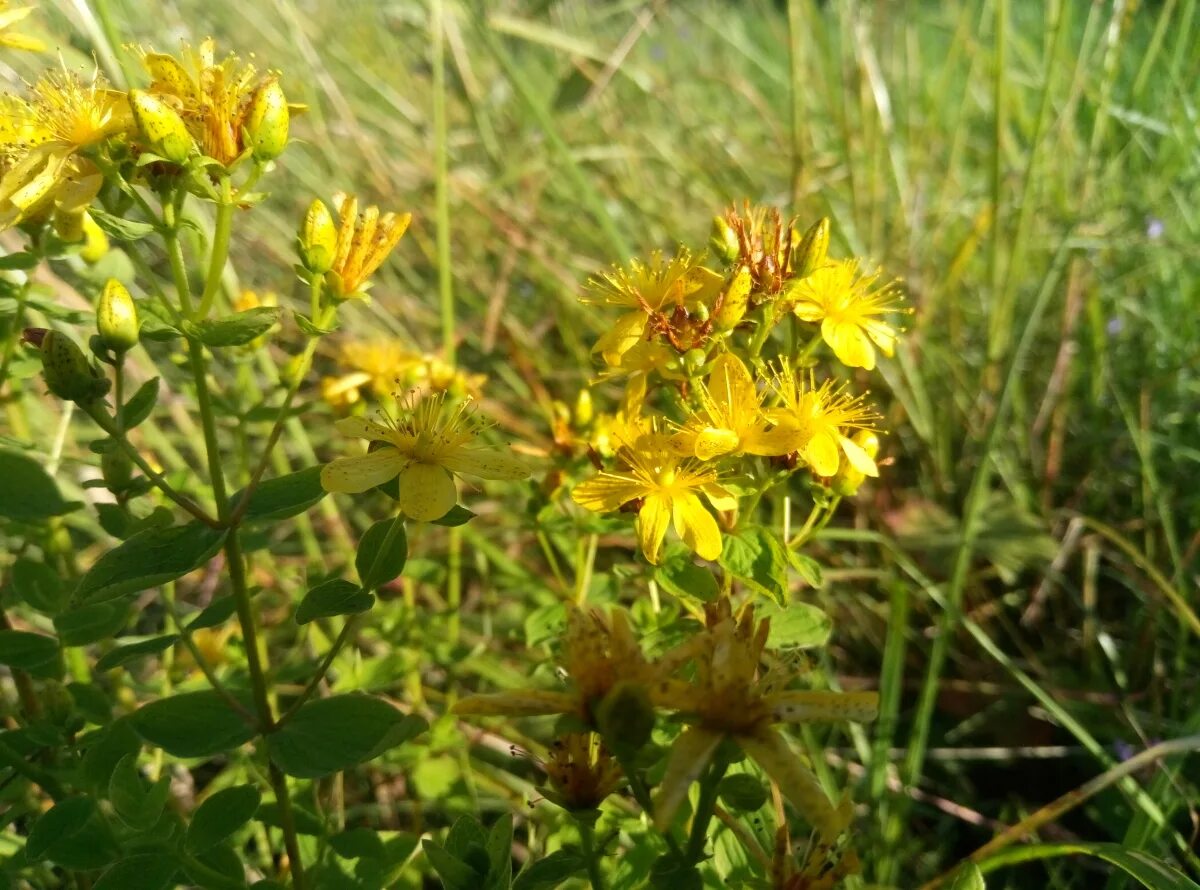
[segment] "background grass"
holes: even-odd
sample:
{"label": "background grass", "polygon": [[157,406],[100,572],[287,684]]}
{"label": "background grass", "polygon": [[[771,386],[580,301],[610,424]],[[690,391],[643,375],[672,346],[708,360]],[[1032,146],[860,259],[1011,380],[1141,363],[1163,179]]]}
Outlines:
{"label": "background grass", "polygon": [[[485,392],[511,437],[546,446],[552,398],[569,402],[593,373],[587,347],[607,320],[577,303],[582,280],[607,264],[680,241],[702,244],[712,216],[733,201],[776,203],[802,220],[831,216],[835,253],[867,255],[904,280],[915,313],[897,358],[882,368],[887,387],[873,394],[891,428],[884,478],[843,510],[812,551],[830,569],[819,599],[836,618],[831,663],[844,682],[881,683],[889,706],[867,742],[831,738],[825,754],[856,786],[867,881],[908,887],[943,871],[1007,825],[1155,741],[1200,732],[1194,609],[1200,522],[1197,342],[1200,335],[1200,20],[1194,0],[1153,2],[627,3],[544,2],[444,5],[444,82],[436,76],[437,33],[425,3],[177,2],[65,1],[47,5],[44,21],[66,51],[96,52],[115,80],[138,73],[124,42],[172,50],[177,39],[207,36],[282,72],[289,96],[310,106],[272,183],[273,197],[233,245],[239,286],[292,294],[292,237],[305,204],[340,187],[417,215],[413,229],[373,290],[374,301],[347,314],[346,336],[392,333],[430,351],[451,343],[461,364],[490,376]],[[527,670],[520,634],[531,609],[555,601],[553,562],[573,566],[579,555],[493,511],[461,541],[436,531],[415,544],[427,572],[406,593],[432,615],[463,595],[462,631],[433,622],[419,644],[378,627],[370,683],[434,696],[482,676],[499,683]],[[1123,841],[1192,870],[1197,774],[1174,761],[1169,772],[1155,765],[1106,790],[1044,832],[1044,838]],[[416,793],[358,802],[366,817],[386,824],[418,800],[430,826],[466,809],[504,810],[529,787],[494,750],[475,749],[473,773],[445,726],[428,760],[398,767]],[[998,871],[994,887],[1098,887],[1099,866],[1065,858]],[[352,536],[367,520],[354,515],[344,531],[331,511],[300,542],[313,557],[317,535]],[[315,458],[299,422],[286,443],[295,466]],[[187,426],[151,445],[189,460]],[[271,359],[243,387],[270,385]],[[450,261],[439,281],[439,219]],[[437,164],[444,122],[446,170]]]}

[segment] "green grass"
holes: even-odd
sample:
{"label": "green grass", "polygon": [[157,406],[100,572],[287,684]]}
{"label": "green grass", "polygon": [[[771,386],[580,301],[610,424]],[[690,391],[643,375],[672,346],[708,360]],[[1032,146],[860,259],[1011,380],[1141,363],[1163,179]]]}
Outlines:
{"label": "green grass", "polygon": [[[293,232],[309,200],[344,187],[418,218],[366,305],[347,313],[346,336],[390,332],[490,375],[486,396],[512,438],[546,446],[552,398],[569,403],[593,370],[587,347],[607,321],[577,302],[581,282],[601,267],[674,242],[704,243],[712,214],[742,198],[779,204],[804,220],[830,215],[836,253],[867,255],[904,280],[914,313],[898,357],[884,366],[885,390],[872,393],[890,428],[883,480],[843,510],[812,551],[830,570],[819,599],[836,618],[832,670],[886,690],[884,717],[866,746],[866,778],[848,780],[860,805],[865,886],[913,886],[944,872],[1007,825],[1115,766],[1121,744],[1134,748],[1200,731],[1195,581],[1200,547],[1200,373],[1200,136],[1194,119],[1200,96],[1200,15],[1193,0],[1110,6],[1069,2],[596,4],[581,2],[489,4],[484,18],[468,3],[435,0],[444,28],[417,3],[166,3],[154,18],[132,0],[92,0],[98,30],[87,34],[71,3],[47,10],[64,46],[87,49],[108,23],[111,40],[171,49],[176,35],[206,36],[283,71],[289,97],[308,104],[254,233],[233,244],[239,286],[306,299],[291,273]],[[431,561],[408,594],[432,613],[463,600],[461,627],[438,641],[426,695],[522,676],[529,662],[519,641],[529,613],[593,568],[591,558],[493,512],[458,536],[431,532],[413,546]],[[1190,842],[1197,775],[1194,761],[1127,775],[1045,830],[1042,840],[1125,842],[1200,876]],[[507,762],[473,751],[474,779],[446,739],[416,785],[427,826],[441,826],[462,810],[503,811],[531,787]],[[1103,877],[1090,859],[1032,859],[990,874],[989,887],[1095,887]],[[345,542],[367,519],[328,508],[295,546],[317,562],[319,538]],[[164,465],[198,464],[198,431],[160,429]],[[301,467],[328,453],[308,422],[285,435],[286,460]],[[412,628],[396,642],[396,677],[413,668]],[[359,815],[388,823],[387,804],[358,796]],[[244,391],[271,386],[277,363],[266,359]],[[422,679],[362,678],[417,694]],[[48,413],[29,407],[29,428],[51,429]],[[830,739],[830,758],[843,781],[841,741]],[[101,63],[122,57],[120,46],[101,46]]]}

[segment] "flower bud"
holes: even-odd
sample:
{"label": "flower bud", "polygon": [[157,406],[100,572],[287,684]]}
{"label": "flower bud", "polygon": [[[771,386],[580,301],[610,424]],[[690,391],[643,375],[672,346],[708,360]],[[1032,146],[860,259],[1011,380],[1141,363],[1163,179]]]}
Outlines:
{"label": "flower bud", "polygon": [[793,266],[794,275],[797,279],[806,277],[826,262],[830,237],[830,221],[826,216],[811,225],[795,248]]}
{"label": "flower bud", "polygon": [[49,679],[42,682],[38,691],[37,697],[49,722],[56,726],[66,728],[73,727],[78,721],[74,699],[70,692],[60,681]]}
{"label": "flower bud", "polygon": [[138,341],[139,327],[135,303],[128,290],[117,279],[109,279],[104,288],[97,303],[96,316],[97,331],[104,346],[116,353],[121,353],[133,347]]}
{"label": "flower bud", "polygon": [[109,448],[102,453],[100,464],[102,477],[108,488],[115,493],[124,490],[131,481],[133,473],[133,466],[132,461],[126,451],[114,442]]}
{"label": "flower bud", "polygon": [[52,217],[52,226],[56,235],[64,242],[73,243],[82,241],[85,235],[84,226],[84,212],[72,209],[68,210],[56,208]]}
{"label": "flower bud", "polygon": [[317,274],[323,274],[332,269],[336,256],[338,232],[328,208],[319,199],[313,201],[306,214],[300,235],[300,245],[303,263],[308,270]]}
{"label": "flower bud", "polygon": [[735,231],[724,217],[718,216],[713,219],[709,244],[715,255],[727,264],[731,264],[737,260],[740,254],[739,240]]}
{"label": "flower bud", "polygon": [[[94,369],[78,345],[67,335],[56,331],[48,330],[41,335],[40,348],[43,365],[43,377],[50,391],[62,399],[83,403],[90,402],[103,395],[109,388],[109,381]],[[26,332],[27,342],[30,335]]]}
{"label": "flower bud", "polygon": [[719,307],[712,317],[715,329],[720,332],[732,330],[739,324],[747,311],[752,281],[750,269],[744,265],[739,267],[722,298]]}
{"label": "flower bud", "polygon": [[286,98],[277,78],[271,77],[260,85],[250,101],[244,124],[248,145],[257,159],[268,162],[282,154],[288,140],[290,113]]}
{"label": "flower bud", "polygon": [[575,404],[573,421],[576,428],[583,429],[590,425],[595,416],[593,400],[590,391],[586,388],[579,391]]}
{"label": "flower bud", "polygon": [[178,164],[184,163],[195,148],[195,141],[178,113],[167,104],[152,94],[141,90],[131,90],[130,95],[130,104],[135,122],[142,137],[153,152],[168,160]]}
{"label": "flower bud", "polygon": [[81,258],[89,264],[95,264],[107,254],[111,245],[107,235],[87,211],[83,215],[83,230],[84,244],[80,252]]}

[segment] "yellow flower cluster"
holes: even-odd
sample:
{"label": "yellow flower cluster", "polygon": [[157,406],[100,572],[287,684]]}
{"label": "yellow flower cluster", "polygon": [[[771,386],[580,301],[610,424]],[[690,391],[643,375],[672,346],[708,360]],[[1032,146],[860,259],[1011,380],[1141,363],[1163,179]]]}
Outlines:
{"label": "yellow flower cluster", "polygon": [[[298,107],[288,105],[275,73],[261,74],[232,55],[217,62],[213,40],[204,40],[197,50],[185,44],[178,57],[139,50],[151,84],[126,92],[111,88],[98,71],[85,75],[66,69],[47,72],[22,95],[8,93],[0,97],[0,230],[24,223],[52,220],[61,238],[76,242],[88,235],[87,209],[95,199],[109,169],[119,169],[127,179],[146,175],[138,160],[145,151],[178,166],[196,160],[229,168],[250,155],[262,163],[277,157],[287,144],[290,115]],[[27,15],[33,7],[0,8],[0,46],[39,48],[39,42],[10,32]]]}
{"label": "yellow flower cluster", "polygon": [[[655,800],[655,820],[663,829],[670,823],[689,787],[700,778],[722,743],[729,740],[761,766],[801,814],[827,840],[835,839],[849,821],[849,803],[832,804],[812,773],[776,728],[775,724],[873,720],[879,703],[877,693],[788,690],[795,675],[778,667],[765,671],[769,619],[755,620],[753,605],[735,615],[727,596],[705,608],[706,625],[697,633],[656,659],[646,657],[623,612],[614,608],[609,616],[569,606],[561,660],[571,686],[565,691],[529,690],[473,695],[457,702],[456,714],[525,716],[559,714],[574,717],[588,729],[613,731],[612,723],[602,728],[598,716],[613,695],[644,701],[649,708],[676,712],[690,724],[673,744]],[[617,722],[633,719],[627,712],[616,717]],[[691,664],[690,679],[679,678]]]}
{"label": "yellow flower cluster", "polygon": [[619,308],[621,313],[593,347],[606,366],[601,379],[624,378],[625,392],[618,412],[593,418],[581,436],[605,463],[599,473],[573,487],[572,499],[591,511],[635,513],[640,550],[651,563],[659,563],[669,527],[701,558],[716,559],[722,551],[720,525],[710,508],[733,522],[741,494],[760,493],[779,481],[779,470],[805,469],[839,495],[852,493],[866,476],[877,476],[875,416],[861,398],[834,377],[817,380],[818,349],[823,342],[845,367],[872,370],[877,351],[892,356],[898,331],[889,318],[902,310],[896,284],[878,284],[879,272],[861,274],[858,260],[828,257],[829,223],[823,219],[802,234],[775,210],[747,208],[716,218],[711,246],[719,266],[705,265],[705,258],[682,246],[671,258],[659,253],[603,274],[589,282],[585,302]]}

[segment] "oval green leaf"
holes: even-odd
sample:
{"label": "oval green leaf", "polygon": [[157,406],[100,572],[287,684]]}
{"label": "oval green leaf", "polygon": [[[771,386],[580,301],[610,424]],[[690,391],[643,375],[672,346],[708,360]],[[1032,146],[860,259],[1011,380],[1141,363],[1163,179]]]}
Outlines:
{"label": "oval green leaf", "polygon": [[144,657],[160,653],[174,644],[179,638],[179,634],[169,634],[117,646],[108,652],[97,661],[95,670],[101,672],[115,668]]}
{"label": "oval green leaf", "polygon": [[[403,518],[398,516],[393,519],[379,521],[371,526],[360,541],[355,560],[355,565],[364,590],[373,590],[397,577],[403,570],[407,560],[408,548]],[[386,553],[381,552],[393,522],[400,525]]]}
{"label": "oval green leaf", "polygon": [[143,739],[177,757],[205,757],[235,748],[251,740],[255,733],[254,727],[213,689],[176,695],[146,704],[132,715],[133,727]]}
{"label": "oval green leaf", "polygon": [[261,802],[261,795],[254,786],[242,785],[222,789],[203,801],[194,813],[187,830],[185,845],[188,852],[199,853],[208,850],[226,839],[252,819]]}
{"label": "oval green leaf", "polygon": [[374,605],[375,596],[364,591],[357,585],[343,579],[332,579],[316,586],[309,590],[296,610],[295,619],[297,623],[303,625],[319,618],[355,614],[367,611]]}
{"label": "oval green leaf", "polygon": [[0,449],[0,478],[5,481],[0,487],[0,517],[27,523],[43,521],[52,517],[69,513],[81,505],[76,502],[68,502],[62,497],[54,480],[36,460],[16,452]]}
{"label": "oval green leaf", "polygon": [[207,563],[220,547],[226,531],[211,528],[199,522],[193,522],[186,525],[166,528],[154,528],[138,533],[100,558],[82,579],[76,593],[77,601],[86,604],[93,604],[118,598],[177,579]]}
{"label": "oval green leaf", "polygon": [[[292,517],[308,510],[322,500],[326,493],[320,482],[321,467],[317,466],[264,481],[252,492],[244,514],[244,522],[271,521]],[[245,495],[244,489],[232,496],[231,503],[236,509]]]}

